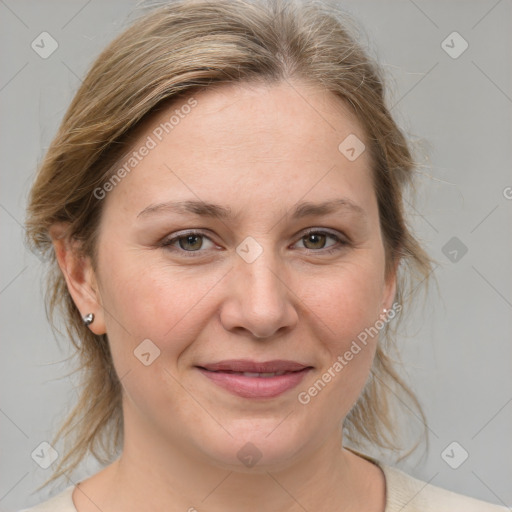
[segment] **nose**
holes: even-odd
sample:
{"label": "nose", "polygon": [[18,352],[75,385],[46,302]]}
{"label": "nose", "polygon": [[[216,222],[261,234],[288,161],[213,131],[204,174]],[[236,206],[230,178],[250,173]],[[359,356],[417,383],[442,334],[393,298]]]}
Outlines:
{"label": "nose", "polygon": [[257,338],[268,338],[278,333],[282,333],[293,328],[298,320],[297,310],[295,305],[299,300],[286,280],[286,272],[269,250],[265,250],[256,260],[250,263],[237,256],[232,270],[228,275],[227,295],[222,305],[220,314],[221,322],[225,329],[232,332],[245,331]]}

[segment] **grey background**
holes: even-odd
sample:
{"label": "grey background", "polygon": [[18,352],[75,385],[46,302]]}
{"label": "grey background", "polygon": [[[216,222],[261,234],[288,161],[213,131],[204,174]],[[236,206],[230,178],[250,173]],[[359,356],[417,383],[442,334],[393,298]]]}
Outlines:
{"label": "grey background", "polygon": [[[367,34],[369,47],[385,67],[391,80],[390,104],[400,125],[411,135],[426,156],[419,175],[419,201],[411,210],[414,229],[438,263],[435,272],[441,294],[431,293],[425,306],[411,314],[409,336],[402,341],[404,371],[423,404],[427,415],[431,443],[428,454],[420,460],[412,459],[400,466],[416,477],[451,490],[512,507],[512,335],[512,245],[511,241],[512,183],[512,116],[511,1],[366,0],[341,2],[343,7],[356,18]],[[99,51],[122,29],[135,1],[54,1],[0,0],[0,53],[1,167],[0,218],[1,233],[0,320],[2,337],[0,421],[1,447],[0,511],[11,511],[47,499],[49,490],[30,494],[50,474],[31,459],[31,452],[43,441],[49,441],[76,395],[74,380],[64,376],[70,367],[62,362],[67,354],[65,343],[59,348],[46,321],[40,283],[43,268],[39,260],[24,249],[22,227],[26,197],[36,169],[84,73]],[[48,59],[42,59],[31,47],[31,43],[42,31],[48,31],[60,46]],[[444,51],[440,43],[455,30],[470,44],[467,50],[455,60]],[[440,454],[454,440],[470,455],[460,467],[452,469]],[[455,236],[469,251],[455,263],[445,244]],[[99,469],[90,462],[82,471],[82,477]],[[462,455],[457,446],[451,460]]]}

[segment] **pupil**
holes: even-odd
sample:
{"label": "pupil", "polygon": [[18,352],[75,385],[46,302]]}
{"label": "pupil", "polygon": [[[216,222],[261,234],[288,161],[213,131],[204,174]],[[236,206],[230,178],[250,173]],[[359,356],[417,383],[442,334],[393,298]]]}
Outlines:
{"label": "pupil", "polygon": [[[309,234],[311,235],[308,235],[309,240],[307,242],[312,241],[313,245],[320,243],[320,246],[324,244],[321,243],[324,241],[325,235],[313,234]],[[316,242],[315,240],[316,238]]]}
{"label": "pupil", "polygon": [[[181,248],[185,250],[190,250],[185,247],[183,247],[182,241],[185,240],[185,245],[194,246],[194,240],[200,240],[200,236],[198,235],[189,235],[184,238],[184,239],[180,240],[180,244]],[[192,249],[198,249],[201,247],[202,243],[200,242],[195,244],[195,247],[192,247]]]}

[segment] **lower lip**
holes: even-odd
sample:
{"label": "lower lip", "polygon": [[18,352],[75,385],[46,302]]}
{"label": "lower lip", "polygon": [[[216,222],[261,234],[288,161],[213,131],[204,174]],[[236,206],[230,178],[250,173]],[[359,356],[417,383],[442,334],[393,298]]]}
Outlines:
{"label": "lower lip", "polygon": [[270,398],[275,397],[297,386],[303,379],[310,368],[306,368],[300,371],[287,373],[279,376],[269,377],[248,377],[240,374],[217,372],[210,371],[200,368],[198,368],[204,375],[216,384],[236,395],[246,398]]}

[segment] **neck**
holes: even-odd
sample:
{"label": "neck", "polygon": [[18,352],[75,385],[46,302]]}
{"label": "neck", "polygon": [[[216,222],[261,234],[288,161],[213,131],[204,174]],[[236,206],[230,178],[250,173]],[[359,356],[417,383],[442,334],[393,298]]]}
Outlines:
{"label": "neck", "polygon": [[301,451],[279,465],[246,467],[242,465],[229,467],[216,464],[197,447],[191,447],[184,442],[172,441],[155,432],[151,435],[147,434],[147,426],[139,425],[132,417],[125,425],[131,425],[124,433],[124,448],[121,457],[105,470],[103,489],[91,499],[102,509],[122,510],[129,512],[143,509],[193,512],[203,510],[214,512],[277,510],[284,512],[301,512],[305,510],[350,512],[360,510],[380,512],[384,510],[385,487],[382,472],[378,467],[343,448],[341,429],[333,432],[322,445],[304,447]]}

